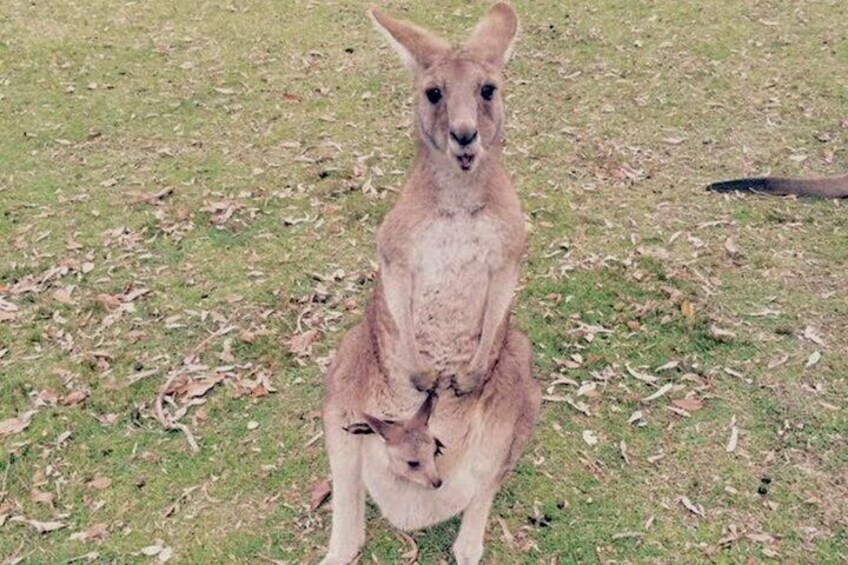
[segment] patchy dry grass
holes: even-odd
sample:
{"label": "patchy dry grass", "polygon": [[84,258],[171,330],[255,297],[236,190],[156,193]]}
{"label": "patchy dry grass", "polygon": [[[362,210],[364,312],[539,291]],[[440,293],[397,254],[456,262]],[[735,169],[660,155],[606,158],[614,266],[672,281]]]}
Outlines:
{"label": "patchy dry grass", "polygon": [[[0,421],[30,415],[29,425],[0,439],[0,557],[21,557],[25,563],[65,562],[74,558],[121,563],[171,557],[173,562],[314,561],[329,534],[329,507],[310,510],[310,487],[327,475],[318,419],[322,365],[344,330],[358,319],[373,276],[373,233],[401,183],[411,155],[408,78],[364,17],[365,2],[139,2],[32,3],[12,0],[0,16],[0,317]],[[785,2],[595,2],[592,6],[546,1],[517,1],[524,32],[509,72],[509,168],[513,171],[534,231],[515,318],[535,342],[538,378],[549,396],[537,436],[495,506],[487,550],[490,562],[643,562],[848,561],[847,417],[848,217],[842,204],[704,194],[707,181],[753,173],[824,174],[845,170],[848,135],[847,4],[836,0],[801,4]],[[389,9],[460,38],[486,5],[453,0],[437,6],[397,0]],[[371,510],[365,562],[396,562],[410,547]],[[413,535],[423,564],[447,559],[456,523]],[[198,438],[200,453],[193,454],[183,432],[162,426],[178,418]],[[40,535],[37,521],[64,528]]]}

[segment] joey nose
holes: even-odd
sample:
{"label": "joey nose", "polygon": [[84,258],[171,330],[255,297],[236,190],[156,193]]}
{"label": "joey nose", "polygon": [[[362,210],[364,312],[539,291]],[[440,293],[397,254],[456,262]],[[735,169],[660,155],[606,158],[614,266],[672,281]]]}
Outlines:
{"label": "joey nose", "polygon": [[466,146],[472,143],[477,137],[478,133],[476,129],[451,129],[451,137],[461,146]]}
{"label": "joey nose", "polygon": [[432,481],[432,486],[436,489],[440,488],[442,485],[442,480],[440,479],[436,479]]}

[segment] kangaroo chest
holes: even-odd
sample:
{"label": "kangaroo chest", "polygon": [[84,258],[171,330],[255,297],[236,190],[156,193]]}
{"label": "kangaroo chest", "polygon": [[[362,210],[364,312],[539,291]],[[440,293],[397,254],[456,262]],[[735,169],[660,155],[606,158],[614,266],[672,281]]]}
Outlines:
{"label": "kangaroo chest", "polygon": [[469,361],[475,350],[485,308],[490,273],[503,263],[504,240],[496,219],[485,215],[473,216],[460,214],[449,217],[439,217],[417,230],[414,236],[410,260],[413,273],[412,310],[417,343],[422,354],[440,371],[450,370]]}

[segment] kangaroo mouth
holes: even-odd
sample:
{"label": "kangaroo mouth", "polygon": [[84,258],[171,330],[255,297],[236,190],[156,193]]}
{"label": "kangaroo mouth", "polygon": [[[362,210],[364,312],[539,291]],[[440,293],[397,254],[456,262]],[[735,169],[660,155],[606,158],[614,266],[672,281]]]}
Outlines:
{"label": "kangaroo mouth", "polygon": [[463,154],[456,157],[460,167],[463,171],[468,171],[472,169],[477,155],[471,154]]}

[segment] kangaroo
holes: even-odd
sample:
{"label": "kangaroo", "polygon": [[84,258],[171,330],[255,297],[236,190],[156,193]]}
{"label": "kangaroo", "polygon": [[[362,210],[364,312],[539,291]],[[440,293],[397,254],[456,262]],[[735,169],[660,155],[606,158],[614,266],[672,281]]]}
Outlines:
{"label": "kangaroo", "polygon": [[[417,154],[400,196],[377,232],[378,277],[363,320],[344,336],[327,374],[323,413],[325,440],[333,481],[332,532],[324,565],[349,563],[365,544],[365,491],[394,526],[404,530],[425,528],[462,513],[462,522],[452,550],[459,564],[479,563],[492,500],[527,445],[538,416],[541,393],[531,374],[532,350],[525,335],[509,327],[509,312],[527,240],[519,199],[501,162],[504,119],[501,70],[509,58],[518,27],[517,15],[508,4],[496,3],[459,48],[427,31],[374,10],[369,14],[375,26],[387,39],[415,78]],[[423,433],[409,439],[405,416],[421,413],[434,393],[440,393],[438,409],[427,407],[427,426],[436,442]],[[419,449],[434,449],[433,468]],[[446,444],[445,454],[435,460],[435,449]],[[366,425],[375,434],[363,434]]]}
{"label": "kangaroo", "polygon": [[848,173],[834,177],[829,177],[802,179],[775,177],[761,177],[749,178],[713,183],[708,186],[707,190],[718,192],[749,191],[781,196],[794,195],[804,197],[817,197],[830,199],[843,198],[848,198]]}
{"label": "kangaroo", "polygon": [[501,70],[507,61],[518,26],[516,14],[507,4],[497,3],[480,22],[465,45],[455,50],[445,41],[409,23],[397,21],[375,10],[370,13],[376,28],[388,38],[414,76],[417,95],[416,106],[417,154],[400,198],[384,220],[377,234],[379,277],[373,303],[380,359],[388,376],[405,386],[410,380],[420,392],[428,390],[447,380],[458,394],[473,392],[490,372],[507,330],[510,304],[517,284],[527,239],[519,199],[501,163],[504,116]]}

